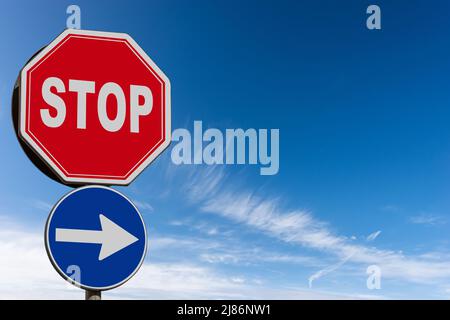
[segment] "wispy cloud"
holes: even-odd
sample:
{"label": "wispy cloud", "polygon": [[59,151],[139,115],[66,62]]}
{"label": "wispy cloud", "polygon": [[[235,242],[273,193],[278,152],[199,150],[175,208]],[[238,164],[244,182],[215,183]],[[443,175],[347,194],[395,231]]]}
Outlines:
{"label": "wispy cloud", "polygon": [[[267,235],[281,240],[285,242],[316,250],[336,257],[341,261],[348,259],[348,262],[366,265],[377,264],[383,269],[383,277],[401,279],[408,282],[427,283],[434,283],[443,279],[450,279],[450,260],[432,261],[422,256],[408,256],[399,251],[385,250],[354,243],[346,237],[332,232],[326,223],[317,219],[309,211],[300,209],[285,209],[280,205],[279,200],[265,196],[264,199],[253,192],[226,188],[225,184],[220,181],[222,174],[215,176],[210,171],[206,181],[210,188],[201,189],[201,180],[195,182],[198,189],[211,191],[196,194],[196,198],[202,211],[216,214],[259,231]],[[214,180],[214,184],[209,183]]]}
{"label": "wispy cloud", "polygon": [[266,249],[268,248],[256,247],[248,248],[240,242],[224,242],[222,239],[214,240],[196,237],[183,237],[155,236],[155,238],[150,240],[149,249],[152,253],[153,258],[158,257],[160,252],[168,259],[172,253],[180,260],[180,251],[188,255],[191,260],[198,260],[199,262],[211,264],[232,264],[241,266],[258,265],[269,263],[300,265],[304,267],[312,267],[316,268],[324,266],[324,262],[314,257],[305,255],[295,255],[283,254]]}
{"label": "wispy cloud", "polygon": [[224,169],[216,166],[212,166],[196,170],[192,170],[188,172],[187,183],[184,184],[184,189],[186,192],[188,199],[193,202],[198,202],[204,199],[205,195],[214,196],[221,188],[221,186],[226,176],[225,175]]}
{"label": "wispy cloud", "polygon": [[[301,288],[289,288],[265,286],[261,281],[237,274],[224,274],[206,266],[193,263],[154,263],[146,262],[135,277],[121,287],[104,293],[103,298],[108,299],[254,299],[351,299],[367,298],[361,295],[342,295],[330,292],[312,291]],[[0,255],[3,259],[0,264],[0,299],[83,299],[83,291],[68,284],[53,269],[46,255],[41,234],[9,228],[0,228]]]}
{"label": "wispy cloud", "polygon": [[421,215],[414,216],[410,218],[410,222],[414,224],[418,224],[429,225],[433,226],[438,225],[446,224],[447,220],[443,217],[438,215],[428,214],[419,214]]}
{"label": "wispy cloud", "polygon": [[379,231],[376,231],[370,234],[366,237],[366,240],[370,242],[375,240],[381,233],[381,230],[377,230]]}
{"label": "wispy cloud", "polygon": [[250,194],[239,193],[239,195],[227,193],[210,199],[201,207],[204,211],[216,213],[257,229],[272,237],[276,237],[289,243],[296,243],[302,246],[326,252],[342,259],[352,255],[350,261],[365,264],[379,264],[383,269],[383,275],[387,277],[396,277],[415,282],[423,282],[446,278],[450,278],[450,261],[445,261],[441,263],[406,256],[399,252],[374,248],[350,243],[346,237],[333,234],[324,223],[316,219],[308,212],[301,210],[281,210],[276,201],[268,199],[261,199]]}
{"label": "wispy cloud", "polygon": [[264,252],[266,251],[261,249],[255,250],[223,250],[215,250],[215,252],[204,253],[200,254],[200,260],[213,264],[219,263],[224,264],[249,265],[254,265],[263,264],[267,266],[267,263],[273,263],[279,265],[284,263],[286,264],[299,265],[303,267],[316,267],[324,265],[319,259],[310,256],[281,254],[272,251]]}
{"label": "wispy cloud", "polygon": [[389,205],[385,205],[381,207],[381,211],[387,212],[396,213],[401,211],[401,209],[400,207],[396,205],[388,204]]}
{"label": "wispy cloud", "polygon": [[312,288],[313,282],[318,279],[328,274],[337,270],[338,269],[348,261],[349,261],[352,256],[352,255],[343,259],[337,263],[326,268],[320,270],[312,275],[308,278],[309,288]]}
{"label": "wispy cloud", "polygon": [[53,206],[49,202],[42,200],[35,200],[33,203],[33,207],[40,210],[44,211],[48,213],[52,210]]}
{"label": "wispy cloud", "polygon": [[204,221],[200,221],[193,224],[193,228],[203,234],[213,237],[225,236],[230,235],[231,231],[229,230],[227,231],[223,230],[218,226],[210,222]]}
{"label": "wispy cloud", "polygon": [[144,211],[153,212],[154,210],[153,206],[149,203],[145,201],[133,199],[133,202],[139,210]]}
{"label": "wispy cloud", "polygon": [[172,226],[176,226],[177,227],[185,225],[185,222],[181,220],[172,220],[171,222],[170,220],[168,224]]}

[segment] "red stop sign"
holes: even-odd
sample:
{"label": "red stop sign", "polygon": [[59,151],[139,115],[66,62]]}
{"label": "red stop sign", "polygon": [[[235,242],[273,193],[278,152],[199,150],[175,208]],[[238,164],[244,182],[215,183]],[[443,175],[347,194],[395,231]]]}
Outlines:
{"label": "red stop sign", "polygon": [[170,81],[131,37],[126,34],[79,30],[66,30],[33,58],[21,71],[18,129],[20,136],[28,145],[54,172],[62,181],[71,184],[107,184],[126,185],[133,181],[170,143],[171,124],[170,119]]}

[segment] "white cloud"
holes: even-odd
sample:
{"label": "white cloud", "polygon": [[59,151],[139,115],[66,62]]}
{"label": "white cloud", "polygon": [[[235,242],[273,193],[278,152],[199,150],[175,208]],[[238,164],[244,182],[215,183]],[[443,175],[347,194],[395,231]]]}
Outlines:
{"label": "white cloud", "polygon": [[381,230],[377,230],[379,231],[376,231],[372,233],[366,237],[366,240],[370,242],[373,241],[381,234]]}
{"label": "white cloud", "polygon": [[[210,268],[201,265],[181,263],[152,263],[146,262],[135,276],[121,287],[104,293],[103,299],[240,299],[329,299],[366,298],[362,296],[342,295],[328,292],[313,291],[302,288],[276,288],[265,286],[257,279],[246,279],[241,276],[221,274]],[[79,289],[68,284],[58,275],[47,258],[41,234],[8,228],[0,230],[0,299],[84,299],[84,293]]]}
{"label": "white cloud", "polygon": [[67,298],[77,298],[77,290],[69,289],[65,283],[51,266],[45,251],[43,241],[43,235],[9,229],[4,229],[0,230],[0,299],[40,299],[64,297]]}
{"label": "white cloud", "polygon": [[220,274],[209,268],[203,266],[184,264],[145,264],[136,276],[123,286],[105,294],[105,298],[148,299],[262,299],[369,299],[380,299],[380,296],[366,296],[362,294],[340,294],[331,292],[311,290],[306,288],[281,288],[266,286],[258,279],[250,279],[239,276],[228,276]]}
{"label": "white cloud", "polygon": [[441,216],[429,214],[421,214],[421,215],[410,217],[410,222],[415,224],[432,225],[432,226],[444,224],[447,222],[445,218]]}
{"label": "white cloud", "polygon": [[169,225],[174,226],[184,226],[185,224],[185,222],[180,220],[173,220],[169,222]]}
{"label": "white cloud", "polygon": [[381,210],[387,212],[396,213],[401,211],[401,208],[400,207],[396,205],[389,204],[387,205],[386,205],[382,207],[381,206]]}
{"label": "white cloud", "polygon": [[312,288],[313,282],[318,279],[319,279],[324,276],[337,270],[338,269],[348,261],[349,261],[352,256],[350,256],[348,257],[343,259],[337,263],[326,268],[320,270],[312,275],[308,278],[309,286],[311,288]]}
{"label": "white cloud", "polygon": [[246,279],[241,277],[232,277],[231,280],[234,284],[235,283],[241,284],[246,282]]}
{"label": "white cloud", "polygon": [[142,211],[146,211],[153,212],[154,210],[153,206],[147,202],[145,201],[139,200],[135,200],[135,198],[132,202],[135,204],[138,209]]}
{"label": "white cloud", "polygon": [[296,243],[300,245],[329,253],[337,256],[340,260],[352,255],[350,261],[367,264],[378,264],[383,270],[383,275],[387,277],[395,277],[414,282],[426,282],[445,278],[450,280],[450,261],[437,262],[424,260],[419,257],[408,257],[399,252],[378,249],[350,243],[346,237],[334,235],[323,222],[317,220],[308,212],[300,210],[288,211],[281,210],[276,201],[269,199],[260,199],[253,195],[240,192],[240,195],[225,193],[220,196],[216,196],[204,202],[202,209],[208,212],[213,212],[247,225],[289,243]]}
{"label": "white cloud", "polygon": [[329,232],[323,223],[317,220],[307,211],[299,210],[281,212],[277,205],[277,202],[271,199],[267,200],[260,199],[250,194],[241,193],[239,194],[223,193],[222,195],[214,197],[206,201],[202,206],[203,211],[215,213],[258,229],[272,236],[275,236],[287,242],[293,242],[302,244],[313,248],[320,249],[335,248],[345,244],[345,238],[336,236]]}
{"label": "white cloud", "polygon": [[212,264],[217,263],[232,264],[236,264],[240,262],[240,257],[236,256],[235,254],[223,253],[217,253],[213,254],[207,253],[205,253],[200,255],[200,259],[204,261]]}
{"label": "white cloud", "polygon": [[208,166],[210,167],[200,169],[200,171],[194,170],[189,171],[186,179],[184,180],[188,181],[184,186],[188,199],[193,202],[197,202],[201,201],[205,195],[213,196],[220,188],[220,184],[224,181],[225,175],[223,168],[212,166]]}
{"label": "white cloud", "polygon": [[41,210],[47,213],[50,213],[53,208],[53,205],[45,201],[41,200],[35,200],[33,203],[33,207],[37,209]]}
{"label": "white cloud", "polygon": [[[206,190],[202,194],[196,193],[195,198],[202,211],[216,214],[255,229],[267,235],[281,240],[285,242],[316,250],[336,257],[340,260],[344,260],[350,257],[349,262],[366,265],[376,264],[382,268],[383,277],[399,279],[409,282],[424,283],[435,283],[443,279],[450,280],[450,260],[435,261],[419,256],[406,256],[400,251],[385,250],[353,243],[345,236],[338,235],[331,231],[327,224],[317,219],[308,211],[299,209],[289,210],[283,209],[278,200],[268,197],[260,198],[253,192],[247,192],[243,190],[237,190],[229,191],[223,182],[223,173],[219,172],[215,177],[213,171],[208,171],[207,179],[203,180],[204,174],[200,174],[194,180],[198,190]],[[209,187],[202,188],[204,184]]]}
{"label": "white cloud", "polygon": [[154,235],[154,237],[149,239],[149,250],[152,254],[152,258],[169,258],[176,257],[180,260],[180,253],[187,255],[192,259],[211,264],[232,264],[241,266],[262,265],[267,263],[300,265],[304,267],[311,267],[316,268],[324,266],[324,262],[315,257],[297,254],[295,255],[283,254],[263,247],[255,246],[243,246],[241,241],[237,239],[225,239],[213,240],[209,238],[195,237],[191,237],[164,236]]}

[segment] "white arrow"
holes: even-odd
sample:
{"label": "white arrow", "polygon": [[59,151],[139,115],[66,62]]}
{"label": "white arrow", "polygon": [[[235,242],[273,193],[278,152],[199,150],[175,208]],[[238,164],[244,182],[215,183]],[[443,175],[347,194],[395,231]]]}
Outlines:
{"label": "white arrow", "polygon": [[101,226],[101,231],[91,230],[67,229],[56,228],[56,233],[55,238],[57,242],[87,243],[88,244],[101,244],[101,248],[98,259],[100,261],[127,247],[135,242],[140,240],[125,230],[103,215],[99,215]]}

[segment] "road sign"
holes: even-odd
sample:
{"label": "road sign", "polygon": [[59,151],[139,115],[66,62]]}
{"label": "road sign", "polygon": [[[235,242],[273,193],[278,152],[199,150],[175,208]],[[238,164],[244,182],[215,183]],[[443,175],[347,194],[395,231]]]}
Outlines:
{"label": "road sign", "polygon": [[[147,244],[147,239],[145,225],[140,213],[130,200],[115,190],[101,186],[90,186],[76,189],[62,198],[53,209],[47,221],[45,233],[45,243],[48,255],[54,267],[63,278],[76,285],[88,290],[108,290],[123,284],[135,274],[144,260]],[[80,273],[76,277],[72,274],[75,266]]]}
{"label": "road sign", "polygon": [[32,58],[21,71],[17,97],[18,108],[17,127],[19,137],[26,143],[27,153],[31,150],[39,156],[34,162],[42,169],[41,161],[47,165],[61,181],[67,184],[85,184],[128,185],[169,145],[171,132],[170,81],[136,42],[127,34],[69,29],[65,31]]}

